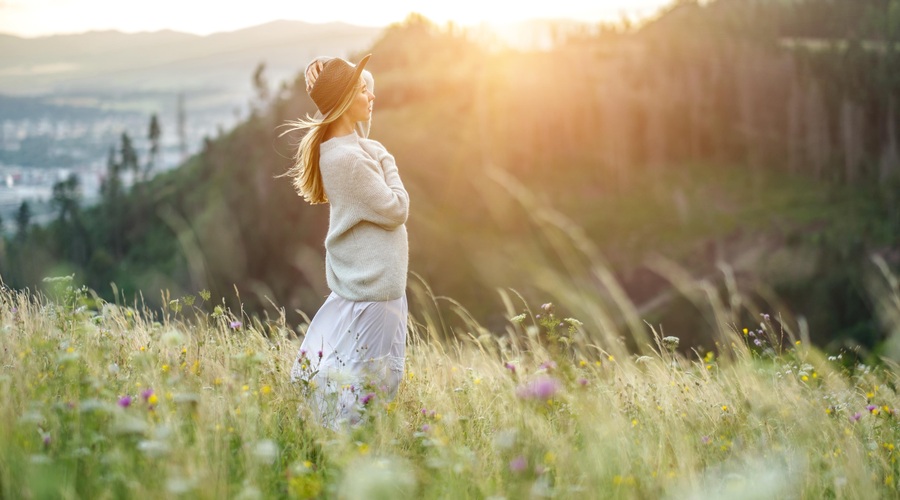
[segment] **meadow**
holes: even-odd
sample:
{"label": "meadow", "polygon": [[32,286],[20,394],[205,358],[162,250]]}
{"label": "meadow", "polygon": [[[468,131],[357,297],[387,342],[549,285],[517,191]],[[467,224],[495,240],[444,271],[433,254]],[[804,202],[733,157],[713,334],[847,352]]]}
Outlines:
{"label": "meadow", "polygon": [[[48,293],[0,291],[0,328],[4,340],[0,360],[0,498],[21,498],[858,498],[889,497],[897,494],[900,417],[896,366],[886,358],[866,364],[852,352],[826,353],[807,343],[808,331],[788,329],[776,311],[757,313],[752,321],[731,323],[733,301],[721,303],[711,294],[709,302],[720,327],[714,350],[694,349],[648,325],[636,349],[627,348],[627,330],[605,317],[567,317],[563,304],[528,304],[512,290],[500,290],[509,320],[504,332],[491,332],[467,316],[464,308],[450,298],[436,297],[420,279],[410,279],[411,319],[406,371],[396,400],[385,402],[374,388],[359,391],[364,423],[340,433],[325,429],[309,421],[308,385],[290,383],[287,376],[306,324],[288,325],[282,312],[255,318],[208,302],[208,294],[167,299],[164,312],[107,302],[66,276],[47,280]],[[900,326],[900,299],[896,279],[885,272],[879,294],[884,325]]]}

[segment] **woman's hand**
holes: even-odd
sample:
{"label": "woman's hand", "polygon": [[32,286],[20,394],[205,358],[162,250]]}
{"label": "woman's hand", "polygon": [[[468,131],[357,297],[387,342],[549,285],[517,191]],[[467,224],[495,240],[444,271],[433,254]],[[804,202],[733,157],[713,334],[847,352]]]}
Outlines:
{"label": "woman's hand", "polygon": [[324,62],[329,59],[324,57],[319,57],[312,62],[308,65],[305,74],[306,88],[307,92],[310,92],[316,80],[320,73],[323,68]]}

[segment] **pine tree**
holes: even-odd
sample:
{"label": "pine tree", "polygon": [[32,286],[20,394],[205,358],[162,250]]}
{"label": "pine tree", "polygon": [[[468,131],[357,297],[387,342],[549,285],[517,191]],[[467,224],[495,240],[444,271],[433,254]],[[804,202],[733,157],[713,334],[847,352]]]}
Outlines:
{"label": "pine tree", "polygon": [[156,165],[156,161],[159,154],[160,149],[161,129],[159,124],[157,115],[154,113],[151,117],[148,133],[148,138],[150,146],[147,163],[142,177],[144,181],[149,178]]}
{"label": "pine tree", "polygon": [[31,212],[30,207],[27,201],[23,201],[18,210],[16,216],[17,238],[21,240],[26,236],[31,219]]}

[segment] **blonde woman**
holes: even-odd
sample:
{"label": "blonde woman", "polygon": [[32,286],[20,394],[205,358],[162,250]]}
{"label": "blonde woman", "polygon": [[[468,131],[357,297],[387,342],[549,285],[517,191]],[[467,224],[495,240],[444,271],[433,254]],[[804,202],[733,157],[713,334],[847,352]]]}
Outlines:
{"label": "blonde woman", "polygon": [[313,410],[322,425],[334,429],[359,422],[365,406],[393,398],[401,381],[404,366],[407,322],[406,282],[408,265],[408,245],[405,225],[409,209],[409,198],[399,176],[395,160],[382,145],[357,132],[358,123],[370,123],[374,93],[361,75],[371,55],[366,55],[356,66],[340,58],[331,58],[312,66],[317,69],[307,89],[321,117],[289,122],[289,130],[307,130],[295,155],[295,164],[285,175],[292,177],[295,188],[310,204],[330,203],[329,229],[326,238],[326,279],[331,292],[311,322],[291,371],[291,381],[307,380],[315,387]]}

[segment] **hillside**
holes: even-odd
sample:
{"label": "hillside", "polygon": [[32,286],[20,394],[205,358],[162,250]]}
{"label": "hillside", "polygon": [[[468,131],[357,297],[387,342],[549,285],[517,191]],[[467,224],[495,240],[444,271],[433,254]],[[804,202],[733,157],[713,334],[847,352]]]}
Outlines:
{"label": "hillside", "polygon": [[[408,357],[397,398],[388,402],[376,387],[356,390],[361,425],[337,432],[321,428],[310,417],[312,383],[289,383],[287,374],[299,347],[297,332],[278,315],[261,321],[222,307],[203,313],[204,299],[174,301],[157,313],[102,301],[65,278],[48,283],[52,298],[0,290],[0,328],[5,333],[0,384],[0,476],[0,497],[156,498],[185,495],[195,498],[485,498],[489,497],[622,498],[795,498],[890,497],[897,496],[898,374],[881,366],[863,364],[850,352],[821,352],[768,314],[716,333],[724,348],[716,353],[661,335],[632,356],[615,339],[628,331],[600,333],[601,316],[563,317],[549,303],[539,308],[513,300],[528,312],[514,317],[509,309],[504,332],[491,335],[472,321],[469,334],[443,331],[443,319],[429,307],[437,298],[413,286]],[[900,327],[900,295],[895,288],[888,316]]]}
{"label": "hillside", "polygon": [[[725,291],[741,296],[741,321],[751,321],[760,313],[781,314],[795,331],[805,327],[814,343],[836,349],[844,344],[877,356],[888,335],[868,288],[877,272],[873,255],[895,270],[900,264],[900,208],[895,111],[886,105],[894,92],[894,59],[875,53],[789,52],[768,32],[699,31],[691,27],[720,17],[719,3],[693,10],[693,22],[661,30],[574,37],[548,51],[489,51],[466,37],[415,16],[386,30],[371,48],[376,95],[373,136],[395,154],[413,202],[410,221],[411,283],[424,279],[438,297],[452,297],[490,330],[503,329],[502,301],[486,289],[514,289],[531,302],[564,302],[574,316],[595,314],[597,300],[615,312],[627,301],[635,305],[608,320],[638,332],[647,321],[693,345],[711,346],[722,319],[696,300]],[[179,168],[87,213],[66,213],[54,226],[6,243],[3,279],[17,287],[31,286],[49,274],[71,274],[109,299],[117,293],[159,308],[174,298],[210,289],[217,304],[222,302],[260,316],[274,315],[273,303],[285,308],[290,322],[302,321],[299,311],[315,311],[326,293],[322,247],[328,208],[306,206],[279,175],[287,169],[297,137],[277,138],[280,124],[313,110],[300,80],[233,131],[207,141],[204,151]],[[456,313],[452,300],[439,299],[447,322],[464,330],[467,316]],[[705,278],[704,286],[686,286],[693,278]]]}

